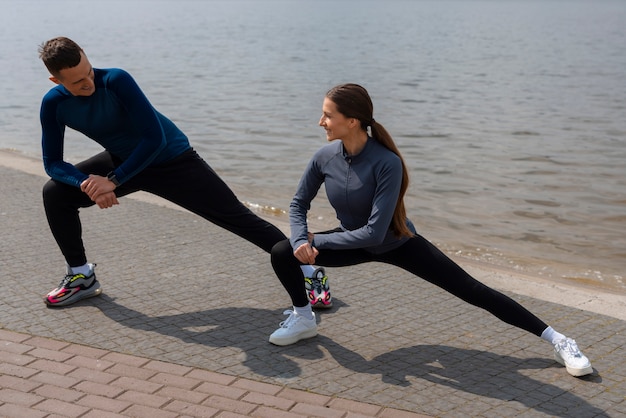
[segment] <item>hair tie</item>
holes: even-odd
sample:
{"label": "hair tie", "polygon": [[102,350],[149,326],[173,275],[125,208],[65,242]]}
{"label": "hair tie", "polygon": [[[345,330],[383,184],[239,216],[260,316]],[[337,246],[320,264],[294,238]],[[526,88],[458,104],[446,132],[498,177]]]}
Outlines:
{"label": "hair tie", "polygon": [[372,118],[370,124],[369,122],[369,126],[373,126],[374,122],[375,124],[375,120],[376,119]]}

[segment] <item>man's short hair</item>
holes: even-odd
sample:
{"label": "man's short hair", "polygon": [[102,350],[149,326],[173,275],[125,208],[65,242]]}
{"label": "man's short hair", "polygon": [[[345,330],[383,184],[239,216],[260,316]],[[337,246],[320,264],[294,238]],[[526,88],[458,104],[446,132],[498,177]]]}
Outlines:
{"label": "man's short hair", "polygon": [[82,49],[77,43],[66,37],[57,37],[44,42],[39,48],[39,56],[52,76],[58,76],[61,70],[74,67],[80,63]]}

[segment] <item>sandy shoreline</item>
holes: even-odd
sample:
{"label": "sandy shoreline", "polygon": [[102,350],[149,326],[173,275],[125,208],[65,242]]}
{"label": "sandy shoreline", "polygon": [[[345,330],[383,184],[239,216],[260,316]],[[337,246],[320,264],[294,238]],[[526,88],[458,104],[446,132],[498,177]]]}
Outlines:
{"label": "sandy shoreline", "polygon": [[[624,295],[611,292],[607,290],[581,286],[577,286],[554,279],[548,280],[544,278],[524,275],[515,272],[507,271],[495,266],[464,259],[452,257],[475,277],[494,288],[576,308],[609,316],[622,320],[626,320],[626,301]],[[46,177],[41,161],[14,151],[0,149],[0,165],[30,174]],[[133,194],[130,198],[157,205],[183,210],[167,201],[147,193],[140,192]],[[287,234],[289,227],[286,221],[277,217],[260,213],[259,215],[276,225]]]}

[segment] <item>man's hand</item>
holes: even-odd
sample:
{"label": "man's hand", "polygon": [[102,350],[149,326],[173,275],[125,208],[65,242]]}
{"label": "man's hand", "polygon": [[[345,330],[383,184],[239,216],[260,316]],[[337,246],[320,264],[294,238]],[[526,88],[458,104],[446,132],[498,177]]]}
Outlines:
{"label": "man's hand", "polygon": [[102,194],[112,192],[117,187],[112,182],[105,177],[98,175],[90,174],[88,178],[81,183],[80,187],[82,191],[88,195],[91,200],[95,202],[97,197]]}
{"label": "man's hand", "polygon": [[315,259],[319,253],[319,252],[316,248],[311,246],[309,243],[306,243],[301,245],[294,251],[294,255],[298,260],[304,264],[308,264],[311,265],[315,264]]}
{"label": "man's hand", "polygon": [[97,198],[96,196],[95,202],[98,206],[99,208],[104,209],[109,208],[115,205],[116,205],[120,204],[114,192],[107,192],[109,193],[100,194]]}
{"label": "man's hand", "polygon": [[80,187],[82,191],[88,195],[90,199],[96,203],[101,209],[109,208],[119,203],[115,194],[114,191],[116,187],[112,182],[105,177],[97,175],[91,174],[88,178],[81,183]]}

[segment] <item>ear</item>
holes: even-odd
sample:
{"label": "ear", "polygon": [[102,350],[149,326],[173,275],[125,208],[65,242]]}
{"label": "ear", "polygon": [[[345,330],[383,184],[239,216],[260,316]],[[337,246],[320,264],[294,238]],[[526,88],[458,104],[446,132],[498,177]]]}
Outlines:
{"label": "ear", "polygon": [[63,83],[59,80],[59,79],[53,76],[51,76],[50,75],[49,80],[58,85]]}
{"label": "ear", "polygon": [[360,127],[360,121],[356,118],[351,118],[349,124],[350,128],[359,127]]}

